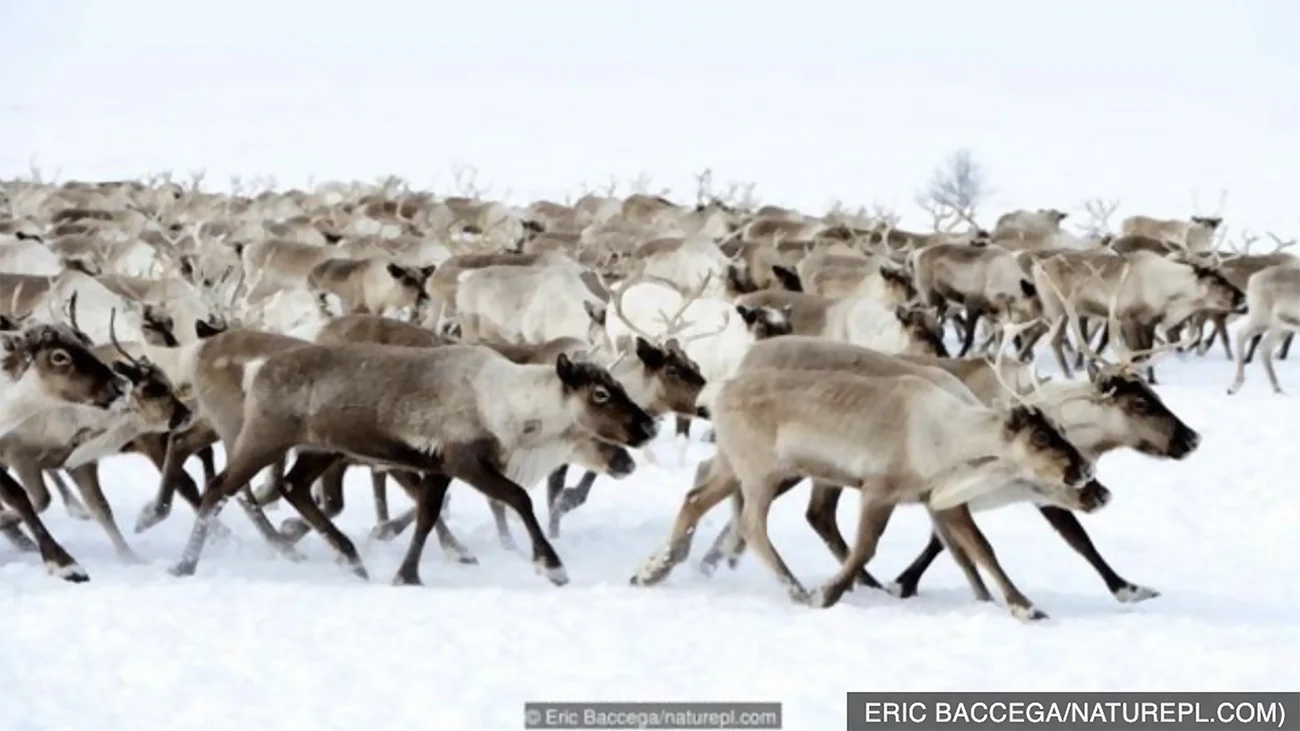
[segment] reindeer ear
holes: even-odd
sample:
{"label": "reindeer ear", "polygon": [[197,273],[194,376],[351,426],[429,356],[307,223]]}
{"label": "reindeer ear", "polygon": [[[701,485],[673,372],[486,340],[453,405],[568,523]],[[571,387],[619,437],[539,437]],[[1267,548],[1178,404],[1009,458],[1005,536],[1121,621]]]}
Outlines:
{"label": "reindeer ear", "polygon": [[560,353],[556,359],[556,372],[562,383],[571,388],[578,388],[581,384],[578,377],[577,369],[566,353]]}
{"label": "reindeer ear", "polygon": [[738,313],[747,324],[753,324],[758,316],[758,310],[744,305],[736,305],[735,308]]}
{"label": "reindeer ear", "polygon": [[432,264],[427,266],[420,269],[421,277],[422,279],[427,280],[435,272],[437,268],[437,264]]}
{"label": "reindeer ear", "polygon": [[635,351],[637,356],[648,369],[655,370],[662,367],[665,361],[665,355],[659,348],[643,338],[638,336],[636,339],[636,346]]}
{"label": "reindeer ear", "polygon": [[195,322],[195,334],[200,339],[206,339],[221,333],[225,330],[218,325],[198,318]]}
{"label": "reindeer ear", "polygon": [[803,290],[801,281],[799,275],[793,270],[787,267],[774,264],[771,268],[773,274],[786,290],[794,292],[802,292]]}
{"label": "reindeer ear", "polygon": [[195,274],[193,259],[193,255],[183,255],[179,258],[178,265],[179,273],[184,279],[192,281]]}
{"label": "reindeer ear", "polygon": [[906,305],[900,305],[896,307],[895,312],[896,318],[903,323],[908,324],[912,323],[913,313]]}
{"label": "reindeer ear", "polygon": [[406,270],[394,263],[388,263],[386,267],[388,274],[395,279],[402,279],[407,276],[408,276]]}
{"label": "reindeer ear", "polygon": [[1037,289],[1033,282],[1032,282],[1027,279],[1020,279],[1020,289],[1022,294],[1027,298],[1032,298],[1037,296]]}
{"label": "reindeer ear", "polygon": [[121,361],[114,361],[111,366],[113,370],[134,383],[140,380],[142,375],[139,370],[129,363]]}
{"label": "reindeer ear", "polygon": [[590,318],[597,324],[603,327],[606,323],[607,308],[601,305],[596,304],[590,301],[584,301],[584,308]]}

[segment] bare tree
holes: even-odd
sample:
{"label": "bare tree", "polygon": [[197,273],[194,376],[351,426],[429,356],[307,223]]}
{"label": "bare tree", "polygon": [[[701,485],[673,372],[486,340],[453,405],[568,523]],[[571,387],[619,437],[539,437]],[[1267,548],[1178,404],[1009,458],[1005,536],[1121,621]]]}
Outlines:
{"label": "bare tree", "polygon": [[918,197],[918,204],[934,217],[937,228],[940,221],[948,221],[948,229],[963,219],[973,228],[980,229],[975,219],[979,207],[991,193],[984,167],[976,162],[968,149],[963,148],[954,152],[938,167],[934,170],[927,188]]}

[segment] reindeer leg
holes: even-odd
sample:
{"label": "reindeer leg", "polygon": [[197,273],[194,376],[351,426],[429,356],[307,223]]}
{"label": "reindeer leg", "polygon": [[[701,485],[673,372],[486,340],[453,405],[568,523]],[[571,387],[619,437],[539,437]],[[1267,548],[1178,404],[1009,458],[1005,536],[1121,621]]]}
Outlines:
{"label": "reindeer leg", "polygon": [[[310,497],[310,486],[327,471],[339,467],[347,468],[340,454],[305,451],[300,451],[285,478],[280,484],[285,500],[300,513],[307,524],[318,532],[337,553],[341,562],[347,565],[352,573],[363,580],[368,580],[368,574],[352,541],[336,527],[322,509]],[[338,483],[341,491],[342,472],[340,468]]]}
{"label": "reindeer leg", "polygon": [[0,499],[17,513],[34,537],[39,549],[42,559],[49,572],[70,582],[84,582],[90,580],[88,575],[46,529],[32,505],[25,489],[9,475],[6,470],[0,467]]}
{"label": "reindeer leg", "polygon": [[502,547],[508,551],[517,551],[518,547],[510,533],[504,505],[498,501],[493,500],[489,500],[489,504],[497,531],[499,541]]}
{"label": "reindeer leg", "polygon": [[486,454],[475,454],[455,465],[456,477],[474,487],[494,501],[509,505],[522,521],[532,542],[533,562],[536,570],[558,587],[568,583],[567,573],[558,555],[547,539],[534,513],[531,500],[526,490],[507,478],[488,462]]}
{"label": "reindeer leg", "polygon": [[87,508],[70,489],[57,470],[48,470],[45,474],[53,484],[69,516],[77,520],[90,520],[92,515]]}
{"label": "reindeer leg", "polygon": [[[416,504],[416,526],[403,561],[394,579],[394,584],[405,585],[418,585],[422,584],[419,574],[419,564],[428,535],[438,522],[451,477],[439,474],[427,474],[420,479]],[[395,474],[395,478],[405,487],[406,483]]]}
{"label": "reindeer leg", "polygon": [[25,553],[32,553],[38,550],[37,544],[23,532],[18,525],[21,521],[21,517],[16,513],[0,508],[0,534],[12,544],[16,550]]}
{"label": "reindeer leg", "polygon": [[105,497],[98,476],[98,462],[91,462],[69,470],[69,473],[86,502],[95,520],[107,534],[120,560],[133,564],[145,563],[127,543],[116,523],[110,505]]}
{"label": "reindeer leg", "polygon": [[1124,579],[1113,570],[1096,549],[1085,529],[1072,512],[1055,506],[1038,506],[1039,510],[1061,537],[1097,571],[1111,592],[1118,601],[1126,603],[1137,602],[1160,596],[1156,590],[1136,585]]}
{"label": "reindeer leg", "polygon": [[587,470],[574,487],[566,489],[561,493],[558,499],[558,504],[552,505],[552,513],[555,523],[555,534],[558,535],[558,521],[566,515],[585,503],[589,496],[590,490],[598,476],[596,472]]}
{"label": "reindeer leg", "polygon": [[252,492],[254,503],[259,507],[265,509],[270,508],[276,504],[282,495],[280,485],[285,477],[287,456],[272,464],[266,480]]}
{"label": "reindeer leg", "polygon": [[692,419],[686,416],[678,415],[675,417],[676,425],[676,431],[675,442],[677,454],[677,464],[680,466],[686,464],[686,456],[689,448],[690,436],[690,430]]}
{"label": "reindeer leg", "polygon": [[864,567],[874,555],[880,537],[886,527],[894,509],[894,503],[882,499],[880,490],[871,482],[866,482],[860,486],[861,495],[857,535],[852,550],[847,552],[840,569],[830,580],[816,591],[810,599],[810,605],[823,608],[833,606],[865,571]]}
{"label": "reindeer leg", "polygon": [[[324,498],[318,509],[328,520],[338,516],[344,509],[343,480],[348,464],[340,459],[332,464],[319,475]],[[295,544],[311,530],[312,526],[303,518],[290,517],[283,521],[279,529],[280,534],[287,543]],[[284,483],[280,482],[282,490]]]}
{"label": "reindeer leg", "polygon": [[[725,558],[729,568],[735,568],[748,545],[741,533],[740,522],[744,504],[743,497],[738,491],[731,494],[732,518],[715,539],[712,545],[700,563],[699,570],[707,576],[711,576],[720,562]],[[801,482],[801,477],[782,482],[778,485],[776,497],[780,497]]]}
{"label": "reindeer leg", "polygon": [[43,471],[37,463],[25,458],[13,460],[8,466],[15,472],[18,483],[23,485],[30,498],[31,504],[36,513],[41,514],[51,505],[51,497],[44,480]]}
{"label": "reindeer leg", "polygon": [[376,515],[376,525],[390,521],[390,514],[386,486],[386,476],[383,471],[374,468],[370,470],[373,498]]}
{"label": "reindeer leg", "polygon": [[[248,482],[262,470],[285,456],[291,446],[280,443],[272,429],[253,430],[246,425],[227,457],[226,466],[206,488],[201,498],[196,520],[179,562],[169,571],[175,576],[189,576],[195,573],[213,519],[217,517],[228,500],[243,491],[250,494],[237,501],[260,530],[269,529],[271,535],[266,536],[273,545],[279,548],[278,535],[251,499],[251,491],[247,489]],[[261,526],[253,513],[259,514],[267,526]]]}
{"label": "reindeer leg", "polygon": [[1061,317],[1054,322],[1049,330],[1051,336],[1049,342],[1063,374],[1071,380],[1074,376],[1064,352],[1067,335],[1065,318]]}
{"label": "reindeer leg", "polygon": [[936,511],[935,516],[948,528],[956,545],[971,555],[996,581],[1013,616],[1023,620],[1040,620],[1048,617],[1045,613],[1033,606],[1032,602],[1024,596],[1004,572],[990,544],[974,522],[967,507],[963,505],[949,510]]}
{"label": "reindeer leg", "polygon": [[215,461],[215,454],[212,445],[200,447],[195,454],[200,459],[204,482],[205,485],[211,482],[214,478],[216,474]]}
{"label": "reindeer leg", "polygon": [[1287,360],[1291,344],[1295,334],[1294,331],[1287,333],[1283,342],[1279,357],[1282,360]]}
{"label": "reindeer leg", "polygon": [[789,595],[795,602],[806,603],[810,601],[810,595],[790,570],[772,544],[768,531],[768,518],[778,484],[756,486],[747,492],[742,486],[742,493],[749,492],[745,499],[740,521],[741,532],[759,559],[774,573]]}
{"label": "reindeer leg", "polygon": [[552,538],[559,538],[559,501],[565,487],[568,465],[563,463],[548,475],[547,481],[548,529],[548,535]]}
{"label": "reindeer leg", "polygon": [[670,533],[667,545],[647,559],[630,581],[632,585],[647,586],[659,583],[666,578],[673,568],[687,558],[699,520],[716,505],[739,488],[725,457],[720,454],[712,458],[706,473],[697,479],[697,484],[686,494]]}
{"label": "reindeer leg", "polygon": [[986,313],[982,307],[972,306],[967,308],[967,320],[961,348],[957,358],[963,358],[967,355],[974,343],[977,325],[980,320]]}
{"label": "reindeer leg", "polygon": [[[1247,322],[1237,333],[1236,340],[1237,351],[1236,370],[1235,376],[1227,391],[1227,395],[1232,395],[1239,391],[1244,384],[1245,376],[1245,366],[1249,361],[1254,349],[1254,345],[1258,343],[1262,332],[1267,329],[1267,324],[1250,317]],[[1245,347],[1245,343],[1253,338],[1252,346],[1249,350]]]}
{"label": "reindeer leg", "polygon": [[[1080,317],[1078,323],[1080,335],[1086,342],[1090,342],[1092,335],[1089,328],[1090,319],[1085,317]],[[1083,348],[1076,348],[1076,354],[1074,364],[1074,369],[1079,370],[1084,368],[1085,354]]]}
{"label": "reindeer leg", "polygon": [[[844,488],[814,480],[809,503],[805,513],[806,520],[834,556],[844,565],[848,565],[850,554],[849,548],[839,530],[836,517],[838,502],[843,493]],[[864,568],[869,558],[862,563],[856,576],[857,582],[868,587],[878,589],[882,588],[881,584]],[[883,519],[886,523],[890,515],[886,514]],[[860,524],[859,539],[862,536]],[[892,514],[892,506],[888,513]],[[885,527],[882,523],[881,530]]]}
{"label": "reindeer leg", "polygon": [[1261,359],[1268,378],[1275,394],[1283,394],[1284,392],[1278,380],[1275,370],[1273,358],[1279,342],[1284,336],[1284,332],[1276,328],[1270,328],[1261,343]]}
{"label": "reindeer leg", "polygon": [[944,551],[944,546],[937,533],[932,532],[928,543],[918,556],[903,572],[899,574],[887,589],[893,595],[900,598],[910,598],[916,595],[920,579],[932,563]]}
{"label": "reindeer leg", "polygon": [[[474,565],[478,563],[477,558],[456,537],[447,526],[444,518],[451,493],[444,491],[441,507],[433,529],[437,536],[441,549],[448,560],[461,564]],[[387,524],[395,527],[390,536],[381,540],[390,540],[416,520],[423,481],[431,478],[412,472],[398,471],[393,473],[394,478],[417,506]]]}

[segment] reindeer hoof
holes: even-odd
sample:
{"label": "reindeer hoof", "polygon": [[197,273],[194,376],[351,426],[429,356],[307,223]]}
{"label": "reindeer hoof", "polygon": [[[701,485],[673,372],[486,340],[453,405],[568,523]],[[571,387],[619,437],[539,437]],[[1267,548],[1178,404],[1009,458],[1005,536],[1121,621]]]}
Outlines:
{"label": "reindeer hoof", "polygon": [[543,576],[555,586],[560,587],[567,585],[570,580],[566,570],[561,564],[553,567],[547,567],[544,562],[539,560],[535,564],[537,572]]}
{"label": "reindeer hoof", "polygon": [[910,599],[916,595],[916,584],[909,582],[892,581],[888,586],[882,587],[885,591],[889,592],[889,595],[897,599]]}
{"label": "reindeer hoof", "polygon": [[723,558],[722,552],[712,551],[702,558],[698,565],[698,570],[701,575],[711,578],[715,573]]}
{"label": "reindeer hoof", "polygon": [[1048,619],[1048,615],[1044,612],[1031,605],[1023,606],[1011,606],[1011,612],[1013,616],[1022,621],[1038,621]]}
{"label": "reindeer hoof", "polygon": [[839,602],[843,595],[850,587],[850,585],[846,585],[842,587],[832,585],[822,587],[807,595],[806,601],[811,607],[824,609],[833,606]]}
{"label": "reindeer hoof", "polygon": [[295,518],[288,518],[282,522],[279,531],[285,541],[291,543],[295,543],[302,539],[311,529],[309,525],[301,519]]}
{"label": "reindeer hoof", "polygon": [[422,582],[417,572],[404,570],[398,572],[392,582],[394,586],[421,586]]}
{"label": "reindeer hoof", "polygon": [[118,560],[124,564],[129,565],[143,565],[147,562],[132,550],[127,549],[118,553]]}
{"label": "reindeer hoof", "polygon": [[368,582],[369,580],[369,576],[367,571],[362,564],[350,564],[350,572],[361,580]]}
{"label": "reindeer hoof", "polygon": [[368,540],[389,541],[396,537],[399,533],[397,526],[393,521],[384,521],[375,525],[368,535]]}
{"label": "reindeer hoof", "polygon": [[1118,602],[1125,603],[1135,603],[1158,597],[1160,593],[1154,589],[1131,584],[1116,590],[1113,594]]}
{"label": "reindeer hoof", "polygon": [[197,567],[196,563],[188,561],[183,561],[171,567],[168,571],[169,574],[176,577],[189,577],[194,575]]}
{"label": "reindeer hoof", "polygon": [[84,569],[74,562],[64,564],[47,563],[47,571],[52,575],[72,583],[83,583],[89,581],[89,575]]}
{"label": "reindeer hoof", "polygon": [[151,501],[143,507],[138,516],[134,528],[134,533],[139,534],[149,529],[155,525],[163,521],[169,515],[170,509],[160,508],[155,502]]}
{"label": "reindeer hoof", "polygon": [[81,521],[88,521],[92,519],[91,515],[88,511],[82,504],[73,502],[65,505],[67,513],[73,519]]}

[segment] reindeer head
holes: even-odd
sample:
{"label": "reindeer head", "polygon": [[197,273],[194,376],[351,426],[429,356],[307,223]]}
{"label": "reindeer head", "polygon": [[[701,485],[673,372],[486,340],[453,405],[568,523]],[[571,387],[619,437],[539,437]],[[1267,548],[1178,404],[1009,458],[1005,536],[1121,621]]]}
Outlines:
{"label": "reindeer head", "polygon": [[218,315],[212,315],[205,319],[196,319],[195,324],[195,334],[198,339],[202,340],[210,338],[225,332],[229,329],[229,325],[223,318]]}
{"label": "reindeer head", "polygon": [[427,304],[430,298],[425,288],[426,282],[436,269],[435,264],[422,268],[404,267],[390,262],[387,266],[387,271],[396,284],[398,291],[393,301],[396,308],[414,307],[421,307]]}
{"label": "reindeer head", "polygon": [[1054,225],[1058,226],[1062,222],[1068,217],[1068,213],[1055,209],[1039,209],[1039,214]]}
{"label": "reindeer head", "polygon": [[130,385],[93,353],[89,339],[77,329],[61,324],[42,323],[14,332],[0,333],[0,365],[11,382],[30,382],[46,401],[88,405],[104,409],[116,409],[122,406]]}
{"label": "reindeer head", "polygon": [[131,385],[128,399],[132,411],[136,413],[147,430],[153,432],[182,431],[190,426],[194,418],[193,412],[181,401],[171,383],[162,370],[145,358],[134,360],[117,360],[112,363],[113,370],[127,379]]}
{"label": "reindeer head", "polygon": [[914,355],[928,355],[946,358],[949,354],[943,341],[943,329],[936,309],[917,305],[904,305],[896,308],[895,315],[908,337],[909,343],[904,353]]}
{"label": "reindeer head", "polygon": [[141,331],[145,341],[152,345],[166,347],[177,347],[180,343],[175,336],[175,326],[174,319],[161,308],[147,303],[142,309],[140,315],[141,325]]}
{"label": "reindeer head", "polygon": [[1005,413],[1002,422],[1003,436],[1017,457],[1019,463],[1029,465],[1034,479],[1049,484],[1061,484],[1078,490],[1094,479],[1094,465],[1065,436],[1063,430],[1038,407],[1026,402],[1012,407]]}
{"label": "reindeer head", "polygon": [[605,303],[588,300],[584,300],[583,305],[584,310],[588,317],[589,323],[586,341],[594,345],[597,351],[609,353],[613,352],[614,347],[606,327],[608,312],[608,307]]}
{"label": "reindeer head", "polygon": [[1088,362],[1088,373],[1093,391],[1083,401],[1088,412],[1082,416],[1098,446],[1091,451],[1095,453],[1110,448],[1126,446],[1152,457],[1182,460],[1198,448],[1201,436],[1184,423],[1163,402],[1142,376],[1130,366],[1093,361]]}
{"label": "reindeer head", "polygon": [[780,308],[762,307],[748,307],[744,305],[736,305],[735,309],[742,319],[747,330],[756,341],[793,333],[793,324],[791,320],[792,306],[786,305]]}
{"label": "reindeer head", "polygon": [[1245,293],[1229,281],[1218,268],[1192,262],[1188,262],[1196,278],[1197,292],[1197,300],[1204,309],[1242,314],[1246,313],[1246,302]]}
{"label": "reindeer head", "polygon": [[25,318],[13,315],[0,314],[0,332],[10,332],[20,330],[24,325]]}
{"label": "reindeer head", "polygon": [[642,366],[648,391],[647,398],[642,400],[650,411],[661,413],[670,412],[679,414],[701,416],[696,405],[700,393],[706,385],[706,380],[700,372],[698,364],[689,357],[676,339],[672,337],[660,347],[641,337],[636,337],[635,355]]}
{"label": "reindeer head", "polygon": [[907,302],[915,300],[917,295],[914,279],[907,271],[898,267],[887,265],[881,265],[878,270],[884,283],[889,300],[895,302]]}
{"label": "reindeer head", "polygon": [[1215,231],[1223,223],[1223,218],[1218,216],[1207,217],[1205,216],[1191,216],[1190,221],[1195,225],[1211,232]]}
{"label": "reindeer head", "polygon": [[626,446],[639,447],[649,442],[657,433],[657,424],[654,418],[630,399],[622,385],[604,368],[591,362],[571,360],[566,354],[557,356],[555,367],[561,385],[565,402],[576,424],[598,438]]}

